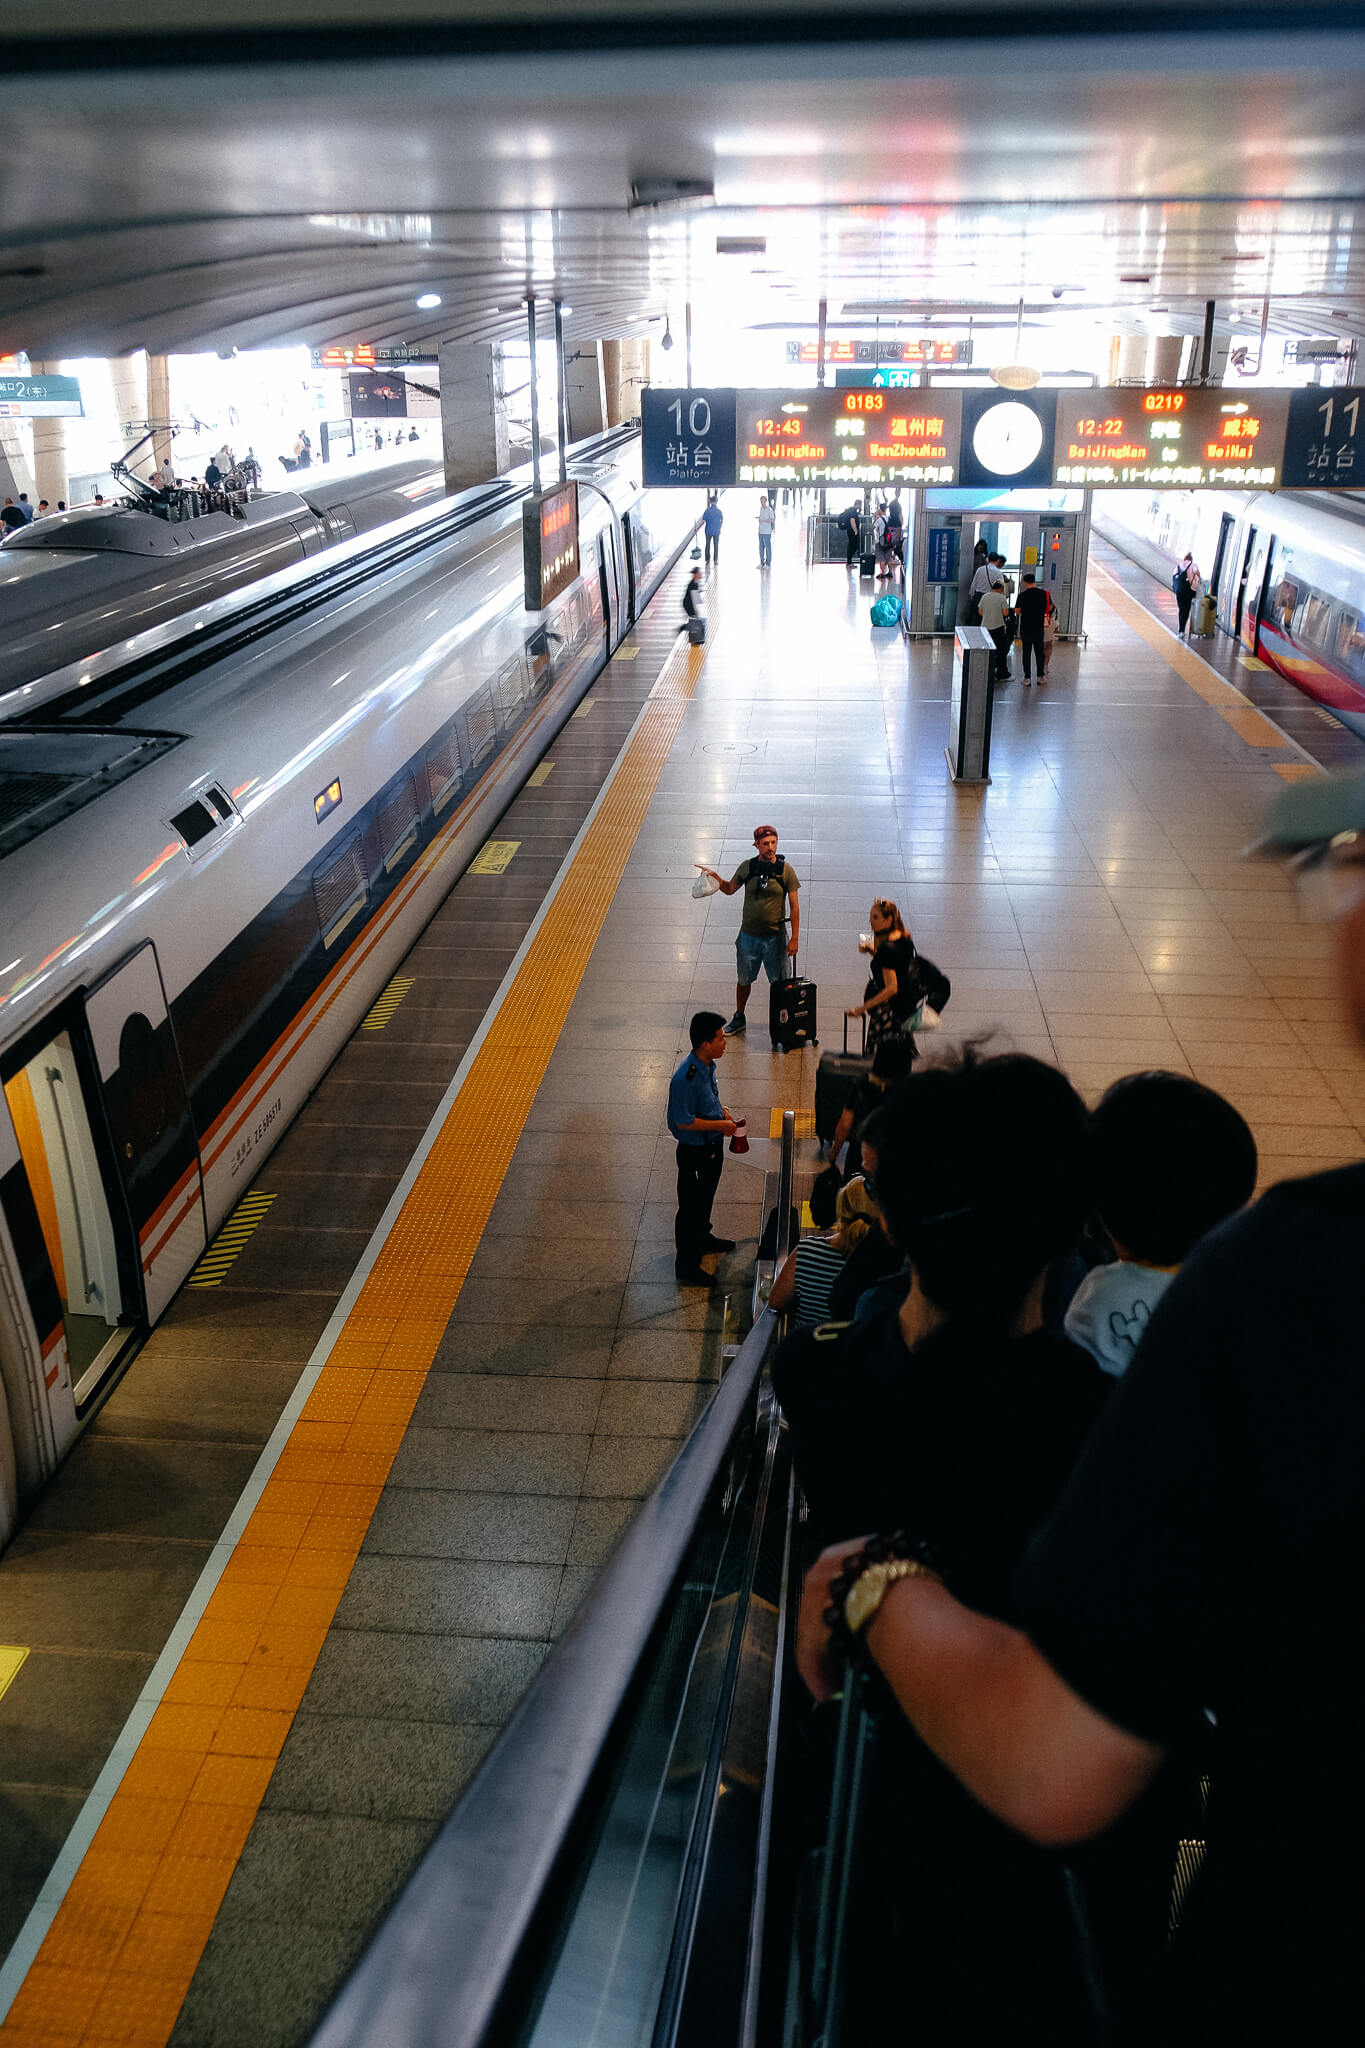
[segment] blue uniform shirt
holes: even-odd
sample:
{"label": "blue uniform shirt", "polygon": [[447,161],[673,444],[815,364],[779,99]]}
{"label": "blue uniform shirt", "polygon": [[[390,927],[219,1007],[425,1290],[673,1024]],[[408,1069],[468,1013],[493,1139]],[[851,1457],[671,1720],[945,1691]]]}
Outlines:
{"label": "blue uniform shirt", "polygon": [[669,1089],[667,1119],[670,1130],[679,1143],[699,1146],[722,1135],[718,1132],[703,1132],[680,1129],[695,1118],[722,1120],[724,1113],[717,1087],[714,1064],[708,1064],[690,1050],[680,1063],[671,1080]]}
{"label": "blue uniform shirt", "polygon": [[719,535],[723,522],[724,513],[717,503],[706,506],[703,519],[704,532],[709,536],[714,537]]}

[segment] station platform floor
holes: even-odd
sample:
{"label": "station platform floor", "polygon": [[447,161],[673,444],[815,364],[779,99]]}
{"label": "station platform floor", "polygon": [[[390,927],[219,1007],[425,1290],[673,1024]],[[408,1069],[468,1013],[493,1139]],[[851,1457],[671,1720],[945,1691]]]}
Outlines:
{"label": "station platform floor", "polygon": [[801,880],[801,969],[817,983],[824,1044],[864,985],[857,944],[873,895],[896,898],[918,943],[953,979],[944,1037],[980,1036],[1057,1061],[1092,1096],[1123,1071],[1157,1065],[1194,1073],[1234,1099],[1256,1131],[1263,1183],[1360,1157],[1365,1139],[1365,1067],[1338,1018],[1325,935],[1300,921],[1284,874],[1239,856],[1282,781],[1319,773],[1309,725],[1296,740],[1164,623],[1157,584],[1092,561],[1083,645],[1059,647],[1045,686],[997,692],[989,787],[955,788],[945,770],[950,648],[869,629],[870,589],[831,565],[807,570],[797,515],[783,513],[768,573],[738,512],[708,582],[711,631],[704,651],[676,639],[678,572],[497,829],[503,872],[465,876],[208,1255],[208,1285],[187,1288],[0,1564],[0,1640],[30,1650],[0,1703],[0,1795],[22,1852],[6,1873],[1,2048],[121,2042],[136,2048],[295,2048],[312,2028],[629,1521],[705,1404],[721,1370],[726,1304],[746,1300],[776,1112],[813,1110],[816,1054],[771,1051],[761,987],[720,1071],[721,1097],[750,1123],[751,1154],[727,1157],[714,1224],[737,1242],[709,1294],[673,1284],[674,1161],[663,1105],[693,1009],[733,1009],[736,901],[690,896],[696,861],[730,870],[769,821]]}

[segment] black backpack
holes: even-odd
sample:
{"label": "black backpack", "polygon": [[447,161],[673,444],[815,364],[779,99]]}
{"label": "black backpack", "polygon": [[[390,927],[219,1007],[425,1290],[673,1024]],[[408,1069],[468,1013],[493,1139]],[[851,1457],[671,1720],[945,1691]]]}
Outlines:
{"label": "black backpack", "polygon": [[1171,584],[1173,592],[1178,595],[1185,580],[1185,574],[1183,566],[1177,568],[1173,574]]}
{"label": "black backpack", "polygon": [[931,961],[917,951],[914,960],[914,967],[920,999],[937,1013],[941,1015],[951,998],[951,983],[949,977]]}

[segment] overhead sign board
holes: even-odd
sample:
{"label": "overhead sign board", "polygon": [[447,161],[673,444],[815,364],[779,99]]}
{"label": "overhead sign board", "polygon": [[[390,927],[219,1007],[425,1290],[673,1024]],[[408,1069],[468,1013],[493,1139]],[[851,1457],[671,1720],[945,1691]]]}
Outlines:
{"label": "overhead sign board", "polygon": [[[883,365],[934,366],[971,364],[973,347],[969,340],[953,340],[925,337],[911,340],[859,340],[827,339],[824,345],[824,361],[832,365],[879,366]],[[820,358],[818,341],[801,342],[792,340],[785,345],[788,363],[817,363]]]}
{"label": "overhead sign board", "polygon": [[313,348],[310,352],[314,368],[362,368],[392,364],[436,364],[438,352],[430,345],[376,345],[358,344]]}
{"label": "overhead sign board", "polygon": [[1285,359],[1301,365],[1315,365],[1340,361],[1346,353],[1335,338],[1293,340],[1286,345]]}
{"label": "overhead sign board", "polygon": [[834,388],[646,390],[643,396],[645,485],[925,486],[1039,490],[1138,488],[1365,488],[1365,388],[1256,389],[1189,387],[1006,390],[933,388],[908,390],[839,381]]}
{"label": "overhead sign board", "polygon": [[781,392],[744,390],[736,393],[736,466],[738,483],[785,483],[803,486],[950,484],[957,480],[962,395],[951,391],[898,392],[834,387]]}
{"label": "overhead sign board", "polygon": [[1058,393],[1054,482],[1091,488],[1182,488],[1221,487],[1271,489],[1280,485],[1290,393],[1263,389],[1240,395],[1230,388],[1119,388]]}
{"label": "overhead sign board", "polygon": [[27,373],[0,375],[0,418],[25,418],[83,417],[83,409],[79,379],[70,376]]}
{"label": "overhead sign board", "polygon": [[578,482],[569,480],[523,502],[523,545],[526,609],[541,611],[578,578],[580,572]]}
{"label": "overhead sign board", "polygon": [[394,370],[354,371],[348,373],[350,411],[352,419],[365,420],[440,417],[439,394],[434,387],[422,389],[416,380]]}
{"label": "overhead sign board", "polygon": [[737,393],[731,388],[656,390],[645,388],[642,395],[643,478],[644,486],[697,485],[718,489],[737,483],[735,418]]}

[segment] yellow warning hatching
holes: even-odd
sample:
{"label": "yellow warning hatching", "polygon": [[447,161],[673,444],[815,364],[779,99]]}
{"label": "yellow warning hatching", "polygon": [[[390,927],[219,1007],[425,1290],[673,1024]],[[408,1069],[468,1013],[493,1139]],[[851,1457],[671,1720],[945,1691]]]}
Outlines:
{"label": "yellow warning hatching", "polygon": [[192,1288],[214,1287],[219,1285],[277,1197],[274,1193],[253,1192],[244,1197],[230,1216],[212,1245],[194,1268],[186,1285]]}
{"label": "yellow warning hatching", "polygon": [[393,977],[362,1022],[361,1029],[367,1033],[383,1030],[406,995],[414,985],[415,977],[401,975]]}

